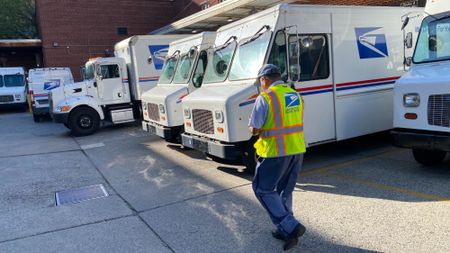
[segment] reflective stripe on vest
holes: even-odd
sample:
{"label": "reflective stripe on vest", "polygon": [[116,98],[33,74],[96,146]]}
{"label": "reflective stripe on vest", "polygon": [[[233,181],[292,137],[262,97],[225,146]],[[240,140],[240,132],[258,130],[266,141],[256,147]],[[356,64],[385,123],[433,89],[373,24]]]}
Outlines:
{"label": "reflective stripe on vest", "polygon": [[302,153],[304,153],[306,149],[303,136],[303,124],[302,119],[303,115],[303,102],[297,92],[283,84],[278,84],[261,93],[261,94],[268,104],[270,112],[268,112],[267,118],[265,123],[261,129],[258,141],[255,144],[257,154],[263,157],[276,157]]}

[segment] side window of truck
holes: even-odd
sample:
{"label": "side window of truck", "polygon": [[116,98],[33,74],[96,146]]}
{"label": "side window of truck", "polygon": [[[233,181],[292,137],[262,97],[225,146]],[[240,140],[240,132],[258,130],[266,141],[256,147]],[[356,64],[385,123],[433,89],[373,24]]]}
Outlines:
{"label": "side window of truck", "polygon": [[118,78],[120,77],[120,74],[118,65],[114,64],[110,64],[112,65],[102,65],[101,67],[101,71],[102,77],[103,79]]}
{"label": "side window of truck", "polygon": [[201,87],[203,80],[204,75],[206,68],[208,59],[208,55],[206,51],[204,50],[200,52],[198,62],[197,60],[197,65],[196,65],[193,77],[193,83],[194,87],[198,88]]}
{"label": "side window of truck", "polygon": [[287,76],[287,54],[286,43],[286,39],[284,31],[280,30],[276,34],[272,48],[268,59],[268,63],[274,64],[280,68],[282,74],[282,78]]}
{"label": "side window of truck", "polygon": [[300,75],[299,81],[306,81],[313,80],[326,79],[330,76],[329,59],[329,54],[328,43],[326,35],[301,35],[299,37],[300,53],[299,57],[301,70]]}

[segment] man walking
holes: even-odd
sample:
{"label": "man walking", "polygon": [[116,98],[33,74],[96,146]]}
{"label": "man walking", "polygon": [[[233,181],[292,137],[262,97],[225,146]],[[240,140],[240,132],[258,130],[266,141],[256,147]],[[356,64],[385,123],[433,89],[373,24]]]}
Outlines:
{"label": "man walking", "polygon": [[281,81],[280,69],[276,66],[271,64],[266,64],[259,70],[258,77],[261,84],[262,91],[256,100],[249,123],[249,129],[253,135],[260,135],[254,146],[259,157],[252,185],[256,196],[269,215],[277,229],[271,233],[276,238],[284,241],[283,249],[288,250],[297,245],[299,237],[305,233],[306,229],[293,215],[292,206],[292,195],[303,160],[303,155],[306,149],[303,132],[303,102],[299,94]]}

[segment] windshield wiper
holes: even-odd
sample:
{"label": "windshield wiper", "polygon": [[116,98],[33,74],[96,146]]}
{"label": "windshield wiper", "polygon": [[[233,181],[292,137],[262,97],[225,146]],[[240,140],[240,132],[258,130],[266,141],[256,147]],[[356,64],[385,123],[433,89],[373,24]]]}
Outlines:
{"label": "windshield wiper", "polygon": [[232,43],[232,42],[237,40],[237,37],[235,36],[231,36],[225,43],[218,47],[217,47],[215,51],[219,51],[227,47],[228,47],[228,45]]}
{"label": "windshield wiper", "polygon": [[[245,45],[256,40],[257,39],[263,34],[268,31],[270,31],[270,27],[269,25],[265,25],[260,29],[249,39],[241,44],[241,46]],[[265,28],[267,30],[263,32],[262,32]]]}

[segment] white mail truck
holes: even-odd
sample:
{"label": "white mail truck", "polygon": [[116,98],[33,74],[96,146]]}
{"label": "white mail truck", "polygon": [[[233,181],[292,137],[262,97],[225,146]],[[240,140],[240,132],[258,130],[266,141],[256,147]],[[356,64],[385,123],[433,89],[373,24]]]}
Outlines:
{"label": "white mail truck", "polygon": [[411,148],[416,161],[425,165],[432,165],[442,162],[450,150],[450,1],[440,0],[428,0],[425,8],[425,12],[409,72],[400,78],[396,83],[394,89],[395,98],[394,103],[394,128],[392,132],[396,145],[407,148]]}
{"label": "white mail truck", "polygon": [[21,107],[25,111],[28,107],[26,95],[26,84],[24,74],[24,69],[21,67],[2,67],[0,70],[0,105],[17,105]]}
{"label": "white mail truck", "polygon": [[39,121],[41,117],[49,114],[49,107],[48,92],[51,90],[64,85],[69,84],[74,82],[73,76],[70,68],[66,67],[57,67],[53,68],[38,68],[29,70],[27,79],[28,83],[28,92],[34,121],[37,122]]}
{"label": "white mail truck", "polygon": [[371,7],[315,6],[288,4],[282,4],[217,29],[215,44],[216,48],[207,67],[202,87],[183,99],[185,131],[182,135],[182,144],[222,159],[238,160],[242,158],[248,169],[255,168],[256,158],[253,146],[256,137],[252,137],[248,130],[249,117],[256,98],[261,90],[256,78],[258,70],[265,63],[273,63],[281,68],[283,78],[302,95],[304,102],[304,129],[307,146],[347,139],[390,129],[393,123],[393,84],[404,73],[403,60],[403,36],[398,24],[404,14],[415,9],[400,7]]}
{"label": "white mail truck", "polygon": [[50,95],[50,105],[52,116],[55,122],[63,123],[76,135],[86,135],[94,133],[102,124],[117,124],[131,122],[141,118],[141,93],[154,87],[159,77],[170,42],[186,36],[184,35],[144,35],[142,36],[134,36],[124,41],[118,43],[115,47],[115,57],[99,58],[89,60],[85,65],[83,71],[84,81],[51,90]]}
{"label": "white mail truck", "polygon": [[208,60],[208,50],[212,48],[215,38],[215,32],[204,32],[199,34],[190,36],[186,38],[172,42],[169,48],[169,56],[165,63],[157,86],[142,95],[143,120],[142,125],[143,130],[159,136],[170,142],[180,142],[180,135],[184,130],[183,112],[181,104],[183,98],[197,89],[202,85],[204,73]]}

